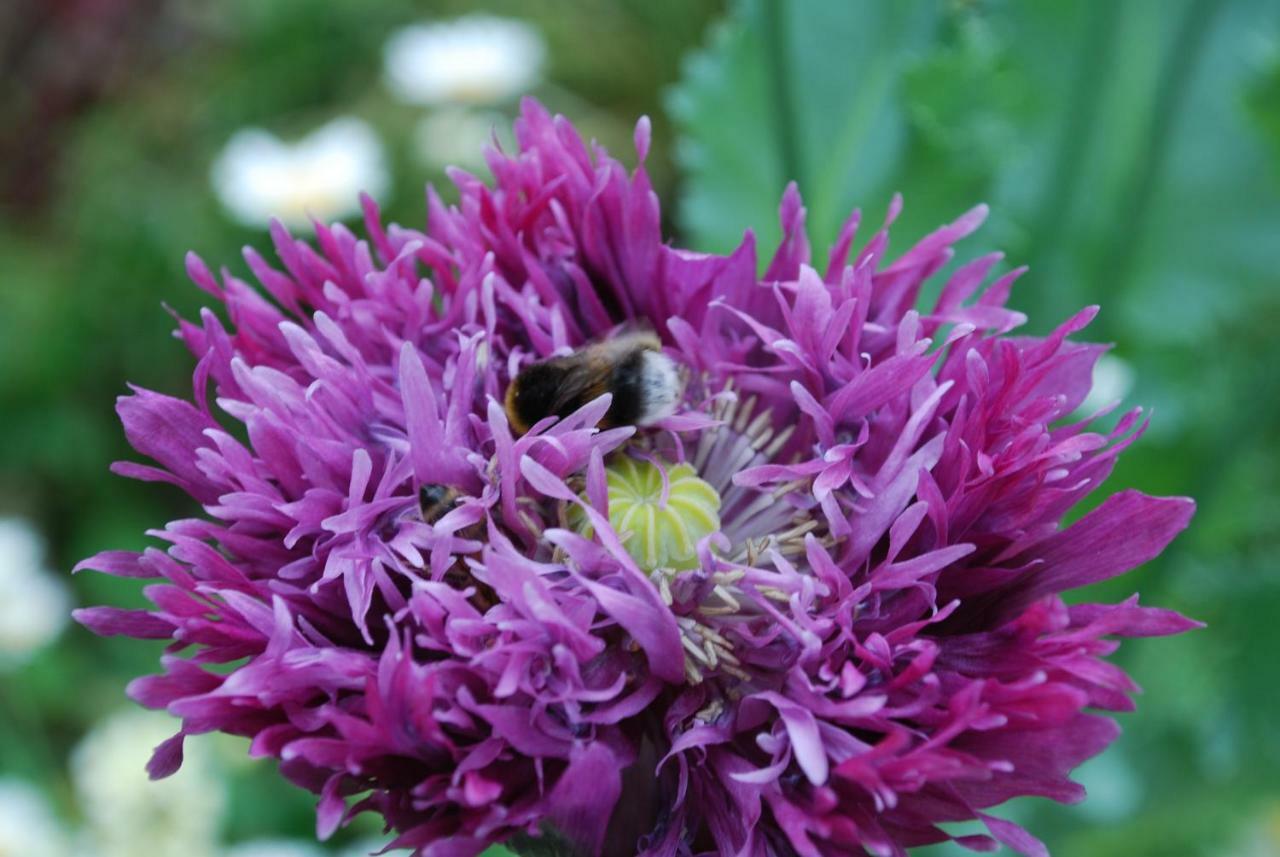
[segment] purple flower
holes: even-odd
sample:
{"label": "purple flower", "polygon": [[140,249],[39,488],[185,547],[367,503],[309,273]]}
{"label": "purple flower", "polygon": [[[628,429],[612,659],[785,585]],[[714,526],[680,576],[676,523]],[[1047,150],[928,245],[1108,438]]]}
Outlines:
{"label": "purple flower", "polygon": [[[82,609],[77,619],[99,633],[171,640],[161,673],[132,683],[131,697],[182,719],[179,733],[157,749],[149,770],[162,777],[180,766],[184,735],[218,731],[250,737],[253,755],[277,758],[286,777],[318,793],[320,837],[361,811],[378,813],[418,855],[461,857],[514,837],[553,831],[585,855],[904,855],[906,848],[952,838],[938,824],[978,818],[991,834],[959,837],[966,846],[1046,853],[1029,833],[984,811],[1020,794],[1080,800],[1069,771],[1113,741],[1119,728],[1099,712],[1129,710],[1135,685],[1106,659],[1121,637],[1180,633],[1196,623],[1136,602],[1065,606],[1060,593],[1121,574],[1153,558],[1190,520],[1192,502],[1123,491],[1065,529],[1061,517],[1100,484],[1145,424],[1133,411],[1106,435],[1063,420],[1084,400],[1101,347],[1071,341],[1095,313],[1085,309],[1043,339],[1009,335],[1024,319],[1004,306],[1019,269],[988,282],[997,254],[955,268],[931,309],[915,310],[920,290],[986,216],[979,206],[889,261],[887,222],[855,251],[859,215],[846,223],[822,273],[811,266],[799,193],[789,187],[781,206],[785,238],[760,279],[752,235],[729,257],[695,253],[663,243],[657,201],[643,169],[628,171],[531,101],[516,124],[518,154],[488,153],[494,185],[456,172],[461,201],[450,208],[431,190],[427,231],[385,225],[366,199],[366,239],[317,222],[315,246],[271,228],[281,270],[247,249],[257,288],[189,257],[191,279],[225,305],[230,329],[211,311],[179,328],[197,361],[191,402],[139,389],[118,405],[131,444],[156,465],[117,464],[121,474],[180,485],[207,513],[157,530],[168,550],[102,553],[80,567],[146,580],[154,610]],[[639,322],[651,325],[686,376],[680,409],[653,427],[598,430],[608,397],[516,436],[500,402],[520,367]],[[450,485],[461,499],[437,520],[418,510],[422,486]],[[644,119],[635,132],[641,162],[649,145]]]}

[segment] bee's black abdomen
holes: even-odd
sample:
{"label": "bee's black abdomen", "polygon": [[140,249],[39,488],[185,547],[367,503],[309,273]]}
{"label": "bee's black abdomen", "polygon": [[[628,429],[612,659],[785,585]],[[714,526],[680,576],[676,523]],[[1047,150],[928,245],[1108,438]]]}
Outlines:
{"label": "bee's black abdomen", "polygon": [[638,348],[629,353],[613,367],[610,389],[613,395],[613,399],[604,421],[610,425],[631,425],[637,423],[644,413],[645,405],[645,382],[646,350]]}
{"label": "bee's black abdomen", "polygon": [[418,493],[419,507],[423,520],[429,523],[433,523],[450,511],[458,504],[458,495],[456,490],[449,486],[433,483],[428,483],[421,486]]}
{"label": "bee's black abdomen", "polygon": [[565,407],[557,408],[557,401],[561,399],[566,372],[565,368],[554,361],[531,364],[520,372],[508,404],[521,428],[525,430],[549,415],[564,416],[573,411],[580,404],[571,401]]}
{"label": "bee's black abdomen", "polygon": [[449,493],[449,488],[443,485],[432,483],[422,484],[419,490],[419,501],[420,505],[423,509],[434,508],[447,500]]}

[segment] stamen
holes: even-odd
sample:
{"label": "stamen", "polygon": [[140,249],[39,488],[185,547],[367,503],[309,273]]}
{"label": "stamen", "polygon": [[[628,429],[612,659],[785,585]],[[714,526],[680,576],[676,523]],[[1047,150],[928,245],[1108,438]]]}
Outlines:
{"label": "stamen", "polygon": [[665,574],[658,574],[659,588],[659,593],[665,605],[669,607],[674,604],[674,598],[670,588],[670,578]]}
{"label": "stamen", "polygon": [[714,587],[713,592],[720,597],[733,612],[739,612],[741,609],[741,605],[734,597],[727,588],[722,585],[718,585]]}
{"label": "stamen", "polygon": [[801,539],[807,534],[817,528],[818,522],[812,519],[805,519],[790,530],[775,537],[779,542],[784,543],[790,541]]}
{"label": "stamen", "polygon": [[709,662],[709,666],[714,670],[718,666],[719,660],[716,648],[710,640],[704,642],[703,649]]}
{"label": "stamen", "polygon": [[710,723],[714,721],[722,714],[725,709],[723,699],[715,698],[695,714],[695,718],[704,723]]}
{"label": "stamen", "polygon": [[757,591],[762,595],[771,600],[778,601],[782,603],[788,603],[790,600],[790,594],[774,587],[762,586],[758,586]]}
{"label": "stamen", "polygon": [[703,664],[710,667],[714,668],[710,658],[702,649],[687,636],[683,635],[681,637],[682,644],[687,652]]}
{"label": "stamen", "polygon": [[717,645],[716,649],[718,657],[722,665],[731,665],[736,667],[741,666],[742,662],[729,649]]}
{"label": "stamen", "polygon": [[543,532],[542,526],[534,516],[524,509],[518,509],[517,514],[520,520],[528,530],[536,538],[540,538]]}
{"label": "stamen", "polygon": [[700,671],[692,663],[687,657],[684,664],[686,678],[690,684],[695,685],[701,684],[704,679]]}
{"label": "stamen", "polygon": [[743,433],[753,440],[758,437],[763,429],[770,425],[771,415],[768,411],[762,411]]}
{"label": "stamen", "polygon": [[[748,397],[739,410],[735,421],[733,425],[733,429],[736,433],[741,434],[747,433],[745,427],[757,402],[757,397],[753,395]],[[767,411],[762,415],[768,418]]]}
{"label": "stamen", "polygon": [[761,493],[744,509],[735,516],[740,527],[753,518],[758,514],[766,511],[774,507],[781,498],[772,494]]}
{"label": "stamen", "polygon": [[768,459],[772,459],[790,439],[795,429],[795,425],[788,425],[763,452],[764,457]]}
{"label": "stamen", "polygon": [[772,499],[779,499],[784,496],[800,489],[808,485],[809,480],[805,479],[797,479],[784,484],[775,489],[770,495]]}

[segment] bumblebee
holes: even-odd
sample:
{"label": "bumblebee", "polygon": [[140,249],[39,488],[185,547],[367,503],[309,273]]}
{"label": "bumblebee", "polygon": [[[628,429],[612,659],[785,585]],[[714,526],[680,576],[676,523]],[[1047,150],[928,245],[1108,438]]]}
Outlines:
{"label": "bumblebee", "polygon": [[600,424],[604,428],[626,425],[648,425],[674,413],[682,391],[682,382],[675,362],[662,353],[660,340],[651,332],[633,332],[589,345],[566,356],[550,358],[525,367],[508,387],[505,396],[505,408],[509,422],[517,434],[522,434],[539,421],[549,416],[565,417],[606,392],[613,395],[611,404]]}
{"label": "bumblebee", "polygon": [[423,522],[433,524],[458,505],[461,496],[455,487],[433,483],[428,483],[421,486],[418,495],[419,507]]}
{"label": "bumblebee", "polygon": [[[462,495],[456,487],[435,483],[426,483],[419,488],[418,498],[421,517],[425,523],[433,525],[459,505]],[[475,591],[472,597],[473,603],[482,611],[487,610],[499,601],[490,587],[472,577],[463,561],[457,560],[445,573],[443,580],[460,591],[470,588]],[[456,533],[458,537],[477,541],[483,537],[483,525],[474,524]]]}

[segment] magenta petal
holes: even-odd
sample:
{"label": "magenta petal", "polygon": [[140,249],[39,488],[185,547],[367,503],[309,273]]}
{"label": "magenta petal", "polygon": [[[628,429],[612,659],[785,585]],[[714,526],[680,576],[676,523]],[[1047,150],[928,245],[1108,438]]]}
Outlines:
{"label": "magenta petal", "polygon": [[994,837],[1006,846],[1027,857],[1050,857],[1049,851],[1042,842],[1033,836],[1018,824],[989,815],[980,812],[978,816],[983,822]]}
{"label": "magenta petal", "polygon": [[139,562],[142,555],[136,552],[107,550],[81,561],[73,568],[73,572],[92,570],[119,577],[138,578],[151,578],[160,577],[158,573]]}
{"label": "magenta petal", "polygon": [[816,720],[811,712],[777,694],[766,692],[753,695],[753,698],[767,702],[775,707],[786,726],[792,749],[798,764],[813,785],[824,785],[828,775],[828,760],[819,732]]}
{"label": "magenta petal", "polygon": [[197,465],[197,450],[211,445],[203,433],[215,425],[190,403],[135,387],[133,395],[120,397],[117,401],[117,409],[131,445],[139,452],[155,460],[174,476],[179,484],[200,502],[211,502],[220,491],[209,482]]}
{"label": "magenta petal", "polygon": [[416,349],[406,341],[400,352],[400,383],[405,412],[406,425],[415,475],[420,483],[464,484],[467,477],[467,468],[454,457],[449,456],[445,440],[445,427],[440,417],[436,397]]}
{"label": "magenta petal", "polygon": [[174,634],[175,624],[163,617],[143,610],[103,607],[92,607],[74,610],[71,615],[79,623],[100,636],[127,636],[143,639],[167,639]]}
{"label": "magenta petal", "polygon": [[599,603],[602,610],[618,622],[635,640],[648,656],[650,668],[656,676],[670,683],[681,683],[684,677],[683,654],[679,631],[670,613],[660,608],[661,602],[656,593],[646,592],[640,597],[624,593],[605,585],[579,576],[579,581]]}
{"label": "magenta petal", "polygon": [[521,472],[533,487],[545,496],[567,501],[577,501],[577,496],[564,482],[531,458],[523,458],[520,463]]}
{"label": "magenta petal", "polygon": [[338,828],[346,813],[346,804],[341,795],[339,790],[345,777],[340,774],[331,777],[323,788],[317,809],[317,821],[316,836],[322,841],[328,840]]}
{"label": "magenta petal", "polygon": [[548,798],[549,816],[557,830],[587,853],[595,854],[599,852],[608,831],[608,825],[621,793],[621,763],[606,746],[596,743],[575,749],[570,758],[569,766],[560,777]]}
{"label": "magenta petal", "polygon": [[183,745],[185,734],[180,732],[156,747],[146,769],[151,780],[158,780],[163,779],[175,773],[181,766],[183,761]]}
{"label": "magenta petal", "polygon": [[1027,555],[1039,561],[1039,566],[1018,583],[1015,592],[1002,601],[1002,615],[1008,615],[1040,597],[1102,581],[1142,564],[1157,556],[1170,541],[1187,526],[1194,511],[1194,502],[1186,498],[1155,498],[1133,491],[1125,491],[1110,497],[1099,507],[1065,530],[1048,538],[1030,550]]}
{"label": "magenta petal", "polygon": [[1101,626],[1105,633],[1129,637],[1142,637],[1165,636],[1205,627],[1204,623],[1190,619],[1170,610],[1138,606],[1136,595],[1120,605],[1093,604],[1073,605],[1069,611],[1074,623],[1090,626],[1094,625]]}

